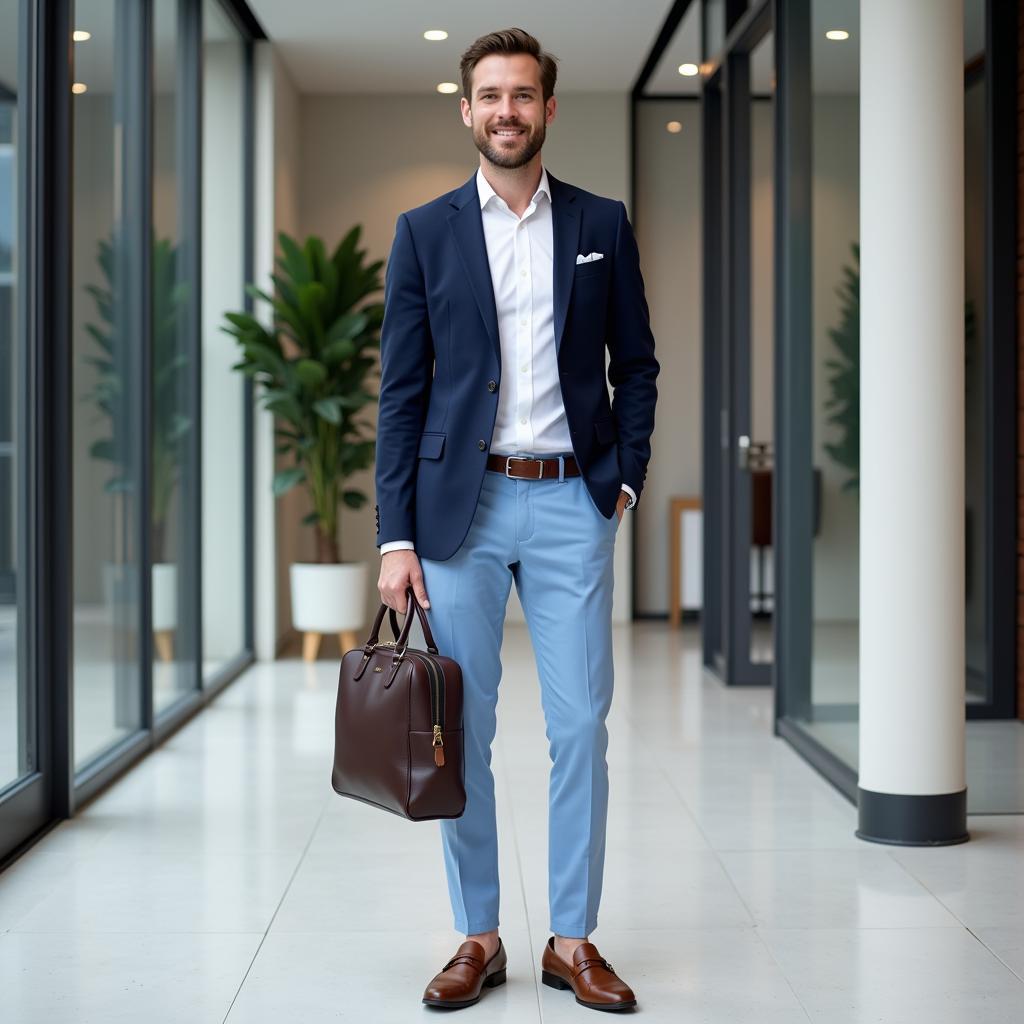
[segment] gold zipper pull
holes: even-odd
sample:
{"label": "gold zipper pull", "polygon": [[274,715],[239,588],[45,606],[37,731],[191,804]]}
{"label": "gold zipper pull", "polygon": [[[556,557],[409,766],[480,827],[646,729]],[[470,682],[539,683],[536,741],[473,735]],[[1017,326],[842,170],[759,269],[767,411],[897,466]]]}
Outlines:
{"label": "gold zipper pull", "polygon": [[443,749],[443,739],[440,725],[436,723],[433,727],[433,741],[435,765],[442,766],[446,763]]}

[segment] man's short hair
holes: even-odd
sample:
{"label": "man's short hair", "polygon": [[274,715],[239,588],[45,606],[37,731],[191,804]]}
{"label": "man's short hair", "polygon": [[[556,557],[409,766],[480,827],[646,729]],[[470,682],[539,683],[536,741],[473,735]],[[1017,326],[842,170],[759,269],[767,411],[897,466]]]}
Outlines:
{"label": "man's short hair", "polygon": [[461,57],[460,68],[463,94],[468,101],[472,102],[472,74],[478,62],[485,57],[495,54],[511,55],[526,54],[534,57],[539,63],[543,98],[545,102],[553,95],[557,76],[557,58],[542,49],[539,40],[521,28],[508,28],[481,36],[470,45]]}

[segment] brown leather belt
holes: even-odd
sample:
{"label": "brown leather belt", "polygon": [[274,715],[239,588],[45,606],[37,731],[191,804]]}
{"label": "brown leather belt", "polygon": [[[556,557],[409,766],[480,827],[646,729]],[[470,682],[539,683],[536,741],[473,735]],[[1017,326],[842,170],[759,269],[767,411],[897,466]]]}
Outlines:
{"label": "brown leather belt", "polygon": [[[559,458],[533,458],[492,454],[487,457],[486,468],[519,479],[540,479],[559,478]],[[564,463],[564,477],[580,476],[580,471],[573,455],[567,455],[563,457]]]}

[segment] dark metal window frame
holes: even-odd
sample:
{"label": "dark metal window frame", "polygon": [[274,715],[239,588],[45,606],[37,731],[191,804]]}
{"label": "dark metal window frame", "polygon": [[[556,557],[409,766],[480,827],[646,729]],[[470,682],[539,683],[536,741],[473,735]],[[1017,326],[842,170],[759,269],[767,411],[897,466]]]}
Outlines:
{"label": "dark metal window frame", "polygon": [[[194,550],[195,688],[157,716],[153,716],[149,501],[139,503],[141,593],[138,610],[142,727],[75,772],[73,744],[73,539],[71,383],[71,253],[73,160],[71,95],[73,0],[20,0],[18,75],[22,99],[19,112],[19,286],[22,296],[16,342],[29,389],[19,408],[18,436],[25,452],[19,466],[19,544],[26,557],[19,583],[24,614],[19,615],[19,676],[35,694],[32,734],[35,770],[5,790],[0,802],[0,866],[16,857],[60,820],[70,816],[205,707],[254,660],[253,556],[254,552],[253,382],[244,381],[244,649],[209,679],[202,679],[201,629],[202,572],[201,535]],[[124,201],[137,252],[137,303],[132,313],[142,337],[151,338],[152,132],[152,0],[121,6],[133,45],[123,53],[137,79],[126,142],[130,148]],[[190,338],[193,395],[201,395],[201,276],[202,0],[180,0],[179,41],[184,56],[181,101],[189,105],[191,121],[183,154],[189,170],[179,183],[193,251],[188,266],[194,297]],[[254,42],[266,36],[243,0],[218,0],[238,29],[244,48],[244,279],[253,277],[254,119]],[[148,344],[136,366],[141,429],[136,460],[136,476],[149,494],[152,401]],[[202,513],[201,472],[202,427],[197,415],[193,440],[195,486],[184,496],[199,533]]]}

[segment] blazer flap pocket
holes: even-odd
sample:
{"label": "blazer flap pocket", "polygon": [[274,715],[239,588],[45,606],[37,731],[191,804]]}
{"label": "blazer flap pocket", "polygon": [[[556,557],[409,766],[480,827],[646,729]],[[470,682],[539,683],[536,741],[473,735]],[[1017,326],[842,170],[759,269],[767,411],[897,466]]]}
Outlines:
{"label": "blazer flap pocket", "polygon": [[605,444],[615,441],[618,436],[617,424],[614,417],[605,417],[594,420],[594,429],[597,439],[600,443]]}
{"label": "blazer flap pocket", "polygon": [[446,436],[446,433],[440,432],[422,432],[418,452],[418,457],[435,459],[441,456]]}

